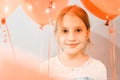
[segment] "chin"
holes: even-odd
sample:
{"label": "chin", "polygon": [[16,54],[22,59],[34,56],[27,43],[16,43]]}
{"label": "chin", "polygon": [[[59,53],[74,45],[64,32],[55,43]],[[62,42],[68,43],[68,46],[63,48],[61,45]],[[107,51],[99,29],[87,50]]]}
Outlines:
{"label": "chin", "polygon": [[66,49],[68,50],[64,50],[64,54],[65,53],[72,55],[76,54],[84,50],[82,49]]}
{"label": "chin", "polygon": [[66,51],[64,52],[70,55],[74,55],[78,53],[78,51],[68,50],[70,51]]}

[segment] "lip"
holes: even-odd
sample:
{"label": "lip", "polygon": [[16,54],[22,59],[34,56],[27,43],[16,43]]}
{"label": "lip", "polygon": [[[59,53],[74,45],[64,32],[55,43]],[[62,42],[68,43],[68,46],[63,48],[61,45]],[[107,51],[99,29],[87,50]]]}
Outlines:
{"label": "lip", "polygon": [[71,48],[75,48],[78,44],[66,44],[67,46]]}

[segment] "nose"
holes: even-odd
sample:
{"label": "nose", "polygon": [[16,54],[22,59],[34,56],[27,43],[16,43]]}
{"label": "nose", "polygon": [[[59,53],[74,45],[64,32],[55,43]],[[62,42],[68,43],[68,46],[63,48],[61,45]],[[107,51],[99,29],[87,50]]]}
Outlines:
{"label": "nose", "polygon": [[71,41],[75,41],[76,37],[75,39],[75,34],[72,32],[71,31],[68,35],[68,40]]}

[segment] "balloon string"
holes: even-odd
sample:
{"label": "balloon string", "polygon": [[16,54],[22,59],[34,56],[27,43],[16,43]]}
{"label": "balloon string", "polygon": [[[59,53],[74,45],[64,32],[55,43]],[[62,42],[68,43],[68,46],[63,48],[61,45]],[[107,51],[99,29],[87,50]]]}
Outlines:
{"label": "balloon string", "polygon": [[49,32],[48,39],[49,37],[48,42],[48,75],[50,78],[50,66],[51,68],[50,63],[51,51],[51,28],[49,28]]}
{"label": "balloon string", "polygon": [[111,59],[112,65],[113,70],[112,68],[112,70],[113,80],[116,80],[116,71],[115,58],[115,42],[114,44],[115,40],[114,37],[115,37],[114,33],[112,34],[111,35],[111,57],[112,61]]}
{"label": "balloon string", "polygon": [[0,30],[2,27],[0,23],[0,25]]}
{"label": "balloon string", "polygon": [[115,57],[115,37],[114,28],[112,27],[114,27],[112,23],[110,21],[106,21],[110,23],[108,23],[108,28],[110,36],[110,41],[111,39],[110,44],[111,42],[110,53],[110,58],[111,62],[112,74],[112,80],[116,80],[116,70]]}
{"label": "balloon string", "polygon": [[15,60],[16,60],[16,56],[15,51],[13,46],[12,41],[9,30],[7,24],[5,24],[5,26],[7,30],[8,36],[10,43],[12,50]]}
{"label": "balloon string", "polygon": [[48,45],[48,75],[50,78],[50,73],[49,75],[50,69],[49,70],[50,67],[50,40],[49,38]]}

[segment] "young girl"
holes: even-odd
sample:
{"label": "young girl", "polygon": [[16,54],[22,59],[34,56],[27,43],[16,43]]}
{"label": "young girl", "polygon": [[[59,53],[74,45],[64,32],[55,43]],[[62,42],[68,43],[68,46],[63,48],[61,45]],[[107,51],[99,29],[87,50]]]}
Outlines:
{"label": "young girl", "polygon": [[107,80],[106,68],[102,62],[91,57],[90,57],[84,52],[86,47],[90,42],[90,26],[87,13],[81,8],[75,5],[70,5],[72,6],[68,6],[61,11],[57,19],[55,27],[55,34],[60,50],[59,54],[55,57],[52,58],[44,63],[43,64],[41,67],[41,72],[44,73],[44,72],[49,74],[49,75],[52,79],[53,80]]}

